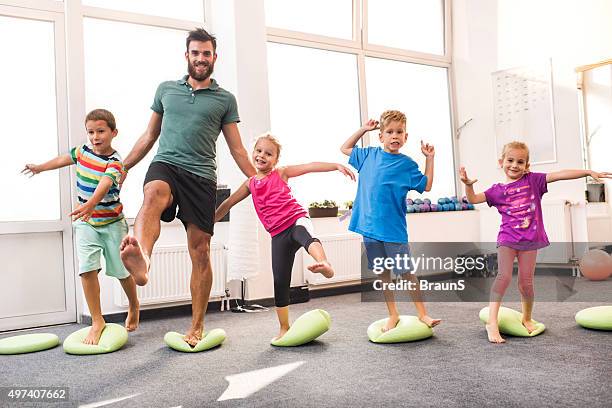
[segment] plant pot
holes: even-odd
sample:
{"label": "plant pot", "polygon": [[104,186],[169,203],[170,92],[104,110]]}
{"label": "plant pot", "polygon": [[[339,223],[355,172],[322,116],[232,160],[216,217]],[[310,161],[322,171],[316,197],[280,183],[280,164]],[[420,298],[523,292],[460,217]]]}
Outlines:
{"label": "plant pot", "polygon": [[336,217],[338,216],[338,207],[333,207],[331,208],[310,208],[308,209],[310,218]]}

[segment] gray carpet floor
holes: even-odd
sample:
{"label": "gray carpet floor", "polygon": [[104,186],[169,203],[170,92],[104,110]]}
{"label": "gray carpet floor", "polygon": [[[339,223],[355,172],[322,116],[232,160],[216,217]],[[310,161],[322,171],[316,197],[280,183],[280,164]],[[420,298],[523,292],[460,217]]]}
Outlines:
{"label": "gray carpet floor", "polygon": [[[371,344],[367,339],[366,330],[370,322],[386,316],[384,303],[362,303],[359,293],[314,299],[309,302],[292,306],[292,317],[315,308],[323,308],[332,315],[332,328],[317,341],[298,348],[274,348],[268,343],[277,331],[275,311],[241,314],[226,312],[211,312],[207,318],[207,328],[222,327],[227,333],[227,341],[220,348],[197,354],[184,354],[168,349],[163,342],[164,333],[171,330],[182,331],[189,326],[190,316],[144,321],[122,350],[107,355],[87,356],[67,356],[60,347],[43,352],[13,356],[0,356],[0,386],[69,386],[70,401],[60,406],[77,406],[138,394],[132,398],[106,405],[112,407],[390,407],[404,406],[425,407],[569,407],[573,406],[610,407],[612,399],[612,333],[582,329],[574,322],[574,313],[594,303],[537,302],[534,317],[547,325],[547,332],[535,338],[508,338],[505,345],[488,344],[484,328],[477,316],[484,303],[430,303],[430,315],[444,319],[431,339],[413,343],[386,345]],[[302,361],[302,365],[247,398],[216,402],[229,383],[223,377],[254,370],[282,365]],[[62,339],[81,326],[68,325],[35,330],[31,332],[54,332]],[[400,303],[400,311],[405,314],[414,314],[411,303]],[[33,404],[20,403],[13,406],[37,406]],[[515,303],[506,303],[511,307],[521,307]],[[11,406],[2,400],[0,406]]]}

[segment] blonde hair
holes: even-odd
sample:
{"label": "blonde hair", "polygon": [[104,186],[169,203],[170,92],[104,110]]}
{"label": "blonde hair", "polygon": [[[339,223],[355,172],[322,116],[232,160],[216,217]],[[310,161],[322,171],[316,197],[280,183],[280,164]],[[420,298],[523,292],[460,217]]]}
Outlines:
{"label": "blonde hair", "polygon": [[529,163],[529,149],[527,145],[525,143],[517,141],[513,141],[509,143],[508,143],[503,146],[501,157],[502,161],[504,159],[509,150],[513,149],[526,151],[527,157],[527,163]]}
{"label": "blonde hair", "polygon": [[379,122],[380,130],[381,132],[388,126],[390,122],[396,121],[401,123],[406,127],[406,115],[400,111],[394,110],[386,110],[381,114]]}
{"label": "blonde hair", "polygon": [[275,136],[268,132],[267,132],[257,137],[255,144],[255,146],[262,140],[266,140],[273,144],[276,147],[277,151],[277,160],[280,156],[282,146],[279,142],[277,138]]}

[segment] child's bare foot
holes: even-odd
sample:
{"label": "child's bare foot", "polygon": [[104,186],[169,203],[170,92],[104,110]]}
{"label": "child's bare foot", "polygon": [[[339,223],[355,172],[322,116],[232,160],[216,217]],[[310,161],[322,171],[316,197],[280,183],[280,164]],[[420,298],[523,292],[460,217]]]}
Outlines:
{"label": "child's bare foot", "polygon": [[185,334],[184,339],[191,347],[195,347],[202,338],[203,328],[204,327],[194,328],[193,327]]}
{"label": "child's bare foot", "polygon": [[393,315],[395,316],[390,316],[387,320],[386,324],[381,328],[382,332],[386,332],[396,327],[399,322],[399,316]]}
{"label": "child's bare foot", "polygon": [[492,343],[500,344],[501,343],[505,343],[505,339],[502,338],[500,334],[498,326],[494,326],[487,324],[485,326],[487,332],[488,338],[488,340]]}
{"label": "child's bare foot", "polygon": [[527,321],[523,320],[522,323],[529,333],[531,333],[537,329],[535,322],[532,320]]}
{"label": "child's bare foot", "polygon": [[124,265],[128,271],[133,277],[136,284],[143,287],[148,281],[149,259],[143,252],[139,242],[135,237],[125,236],[120,245],[120,256]]}
{"label": "child's bare foot", "polygon": [[436,326],[441,323],[441,319],[436,319],[432,318],[427,315],[420,317],[419,320],[431,328],[435,327]]}
{"label": "child's bare foot", "polygon": [[139,304],[135,304],[135,305],[130,304],[128,311],[127,316],[125,323],[125,327],[129,333],[130,332],[134,331],[138,328],[139,322]]}
{"label": "child's bare foot", "polygon": [[311,271],[313,273],[320,273],[328,279],[333,277],[334,275],[334,271],[331,265],[328,261],[323,261],[312,264],[306,268]]}
{"label": "child's bare foot", "polygon": [[91,329],[86,337],[83,341],[84,344],[97,345],[99,341],[101,334],[105,327],[105,321],[102,319],[98,320],[92,322]]}
{"label": "child's bare foot", "polygon": [[278,335],[272,339],[275,341],[281,338],[288,332],[289,328],[290,327],[281,327]]}

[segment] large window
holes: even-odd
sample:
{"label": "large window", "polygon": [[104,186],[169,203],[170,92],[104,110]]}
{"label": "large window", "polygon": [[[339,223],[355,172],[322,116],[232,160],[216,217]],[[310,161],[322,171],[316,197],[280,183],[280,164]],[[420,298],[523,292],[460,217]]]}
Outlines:
{"label": "large window", "polygon": [[[150,108],[157,85],[162,81],[179,79],[183,72],[187,71],[184,57],[185,31],[90,18],[85,18],[84,23],[85,76],[86,104],[87,111],[97,108],[109,109],[115,116],[119,133],[112,143],[124,159],[146,127],[152,113]],[[142,185],[147,168],[157,149],[156,144],[148,154],[130,173],[123,186],[121,196],[126,216],[135,217],[142,203]]]}
{"label": "large window", "polygon": [[[365,65],[366,75],[368,108],[370,112],[381,112],[391,107],[399,107],[407,114],[407,127],[408,139],[401,151],[415,159],[423,171],[425,164],[425,159],[420,150],[420,142],[433,144],[435,148],[434,181],[431,192],[425,194],[435,198],[455,195],[453,156],[451,133],[451,120],[449,106],[448,77],[447,68],[376,58],[366,57]],[[371,141],[372,146],[379,144],[377,138]]]}
{"label": "large window", "polygon": [[[433,199],[456,194],[450,85],[449,4],[443,0],[329,0],[330,7],[315,17],[309,17],[308,12],[319,9],[309,2],[265,0],[266,21],[268,28],[268,75],[270,86],[270,111],[272,132],[278,134],[283,143],[285,163],[312,161],[336,161],[347,164],[347,158],[337,153],[342,142],[370,118],[378,119],[383,110],[398,109],[407,115],[408,142],[402,151],[417,160],[423,172],[425,161],[420,149],[420,140],[436,147],[435,178],[432,191],[426,195]],[[293,181],[295,195],[303,204],[324,199],[333,199],[340,202],[353,199],[355,186],[324,174]],[[377,130],[362,138],[362,145],[379,146]]]}
{"label": "large window", "polygon": [[344,39],[352,40],[353,30],[352,10],[353,6],[353,0],[312,0],[308,1],[298,0],[265,0],[266,12],[266,26],[271,27]]}
{"label": "large window", "polygon": [[[344,163],[346,159],[339,150],[339,146],[351,131],[347,124],[359,124],[359,97],[357,87],[357,61],[355,55],[324,50],[273,43],[268,44],[269,72],[269,90],[271,95],[270,108],[274,132],[283,146],[280,165],[295,164],[314,161],[323,161]],[[291,180],[296,198],[302,202],[332,199],[339,204],[355,197],[356,184],[338,172],[331,174],[318,173],[307,175]],[[336,148],[321,148],[321,146],[336,146]]]}
{"label": "large window", "polygon": [[367,40],[369,44],[432,54],[443,55],[445,50],[444,39],[444,0],[372,0],[367,2]]}

